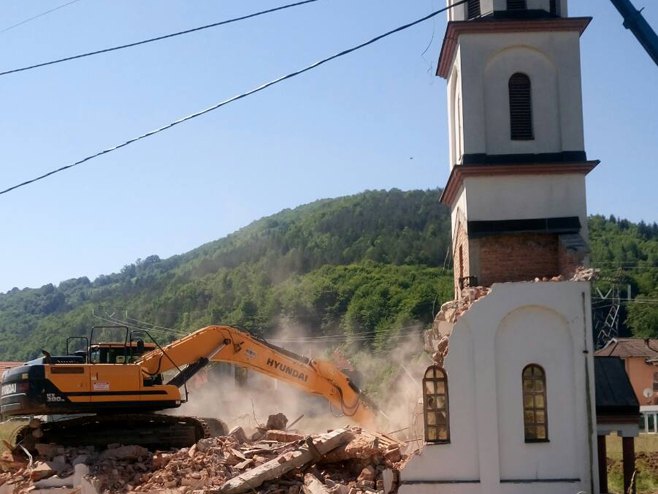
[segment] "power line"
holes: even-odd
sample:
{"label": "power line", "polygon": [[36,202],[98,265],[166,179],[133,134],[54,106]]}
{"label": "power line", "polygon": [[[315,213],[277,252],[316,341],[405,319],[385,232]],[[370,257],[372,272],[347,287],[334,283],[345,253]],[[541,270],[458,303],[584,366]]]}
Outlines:
{"label": "power line", "polygon": [[266,14],[298,6],[318,1],[319,0],[305,0],[294,3],[226,20],[182,31],[118,46],[108,48],[80,54],[23,67],[0,72],[0,76],[6,75],[38,68],[87,57],[119,50],[146,44],[171,38],[235,22],[252,18]]}
{"label": "power line", "polygon": [[44,16],[55,11],[77,2],[80,0],[72,0],[68,2],[31,17],[12,25],[0,30],[0,34],[20,26]]}
{"label": "power line", "polygon": [[56,169],[34,178],[15,185],[0,191],[1,195],[44,179],[50,176],[74,167],[108,153],[112,152],[146,138],[158,134],[175,126],[203,115],[236,101],[254,94],[277,84],[305,73],[331,61],[361,49],[391,35],[405,30],[429,19],[449,9],[467,2],[469,0],[462,0],[409,23],[394,29],[349,49],[344,50],[301,69],[278,78],[239,95],[227,99],[207,108],[181,118],[173,122],[130,139],[122,143],[88,156],[71,164]]}

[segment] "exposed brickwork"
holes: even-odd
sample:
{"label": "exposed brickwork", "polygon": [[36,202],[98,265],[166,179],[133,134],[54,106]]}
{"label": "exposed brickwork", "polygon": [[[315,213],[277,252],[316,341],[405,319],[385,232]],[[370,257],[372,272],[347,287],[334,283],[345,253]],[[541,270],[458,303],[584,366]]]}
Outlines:
{"label": "exposed brickwork", "polygon": [[547,234],[515,234],[486,237],[472,242],[472,247],[479,249],[480,266],[479,283],[485,286],[498,282],[526,281],[533,280],[537,277],[552,277],[560,274],[560,268],[558,260],[558,240],[557,235]]}
{"label": "exposed brickwork", "polygon": [[453,246],[454,250],[453,254],[454,266],[454,287],[455,299],[459,298],[459,295],[461,291],[459,285],[459,278],[462,277],[471,276],[470,269],[470,265],[469,244],[467,232],[465,226],[465,221],[459,221],[453,241]]}
{"label": "exposed brickwork", "polygon": [[566,279],[570,279],[576,272],[577,268],[583,265],[584,257],[568,250],[561,245],[558,250],[558,260],[560,272]]}

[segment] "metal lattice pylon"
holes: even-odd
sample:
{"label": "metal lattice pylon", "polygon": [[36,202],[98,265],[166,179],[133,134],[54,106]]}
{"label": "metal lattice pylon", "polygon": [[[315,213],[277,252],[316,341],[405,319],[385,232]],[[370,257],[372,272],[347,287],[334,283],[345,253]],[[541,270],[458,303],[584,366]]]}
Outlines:
{"label": "metal lattice pylon", "polygon": [[621,301],[619,284],[614,283],[606,294],[603,294],[598,287],[595,288],[600,300],[609,302],[609,306],[605,318],[597,317],[594,318],[594,333],[596,336],[596,348],[602,348],[612,339],[617,337],[619,333],[619,314]]}

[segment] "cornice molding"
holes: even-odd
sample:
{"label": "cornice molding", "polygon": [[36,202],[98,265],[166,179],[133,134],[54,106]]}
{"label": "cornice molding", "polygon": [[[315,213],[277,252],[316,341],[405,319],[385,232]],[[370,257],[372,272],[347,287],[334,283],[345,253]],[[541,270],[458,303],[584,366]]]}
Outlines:
{"label": "cornice molding", "polygon": [[443,204],[452,206],[463,183],[465,178],[470,177],[492,176],[531,175],[546,175],[579,174],[586,175],[597,166],[601,162],[598,160],[573,163],[544,163],[536,164],[530,163],[521,165],[517,164],[507,164],[455,165],[451,172],[447,183],[439,200]]}
{"label": "cornice molding", "polygon": [[479,34],[529,32],[555,32],[576,31],[581,35],[591,21],[592,17],[576,17],[572,18],[534,19],[501,19],[497,18],[462,21],[450,21],[447,26],[437,67],[436,75],[447,79],[455,56],[459,36],[463,34]]}

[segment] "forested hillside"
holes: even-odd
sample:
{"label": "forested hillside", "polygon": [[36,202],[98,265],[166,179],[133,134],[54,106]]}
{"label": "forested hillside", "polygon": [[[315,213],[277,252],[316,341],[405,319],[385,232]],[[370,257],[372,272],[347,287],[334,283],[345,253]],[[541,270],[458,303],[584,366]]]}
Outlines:
{"label": "forested hillside", "polygon": [[[42,347],[54,353],[63,352],[67,335],[86,335],[92,325],[119,323],[152,329],[162,342],[205,325],[219,323],[236,325],[263,336],[271,336],[283,328],[294,327],[313,337],[350,336],[349,340],[371,349],[382,350],[397,340],[390,336],[429,325],[441,304],[452,297],[449,212],[438,203],[439,191],[367,191],[354,196],[319,201],[264,218],[224,238],[202,246],[185,254],[162,260],[154,254],[125,267],[119,272],[90,279],[80,278],[35,289],[14,289],[0,296],[0,360],[25,360],[39,354]],[[635,301],[627,304],[623,316],[638,336],[658,335],[658,226],[594,216],[589,220],[593,264],[602,269],[601,290],[605,290],[615,280],[631,285]]]}
{"label": "forested hillside", "polygon": [[183,255],[166,259],[150,256],[124,267],[119,273],[101,276],[94,280],[79,278],[35,289],[13,290],[0,296],[0,360],[23,360],[39,354],[42,348],[62,353],[67,335],[85,335],[93,325],[125,322],[134,326],[163,328],[157,335],[164,341],[211,323],[237,325],[257,334],[269,336],[283,327],[297,326],[310,335],[367,334],[367,345],[383,346],[386,339],[382,336],[414,324],[427,325],[441,303],[452,297],[451,273],[443,267],[449,245],[449,214],[438,202],[439,191],[391,191],[367,191],[354,196],[319,201],[261,219],[225,238],[209,243]]}

